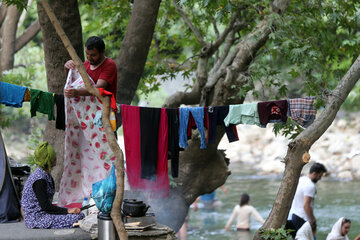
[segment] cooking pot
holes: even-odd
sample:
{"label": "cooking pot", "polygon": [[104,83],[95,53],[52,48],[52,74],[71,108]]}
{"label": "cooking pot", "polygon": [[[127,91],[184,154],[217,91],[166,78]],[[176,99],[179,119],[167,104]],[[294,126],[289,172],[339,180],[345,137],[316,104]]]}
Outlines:
{"label": "cooking pot", "polygon": [[139,201],[135,199],[124,199],[123,201],[123,205],[122,210],[124,215],[134,217],[140,217],[145,216],[145,215],[147,211],[150,206],[142,202],[144,201]]}

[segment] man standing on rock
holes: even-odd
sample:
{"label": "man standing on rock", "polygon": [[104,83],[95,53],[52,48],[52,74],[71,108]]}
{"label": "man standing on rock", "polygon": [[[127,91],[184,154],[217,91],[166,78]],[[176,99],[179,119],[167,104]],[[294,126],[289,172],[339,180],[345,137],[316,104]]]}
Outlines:
{"label": "man standing on rock", "polygon": [[[291,208],[290,213],[292,213],[291,221],[287,223],[287,227],[291,229],[295,229],[294,236],[299,228],[300,229],[303,224],[307,221],[311,224],[316,226],[316,219],[314,215],[314,201],[316,193],[316,187],[315,185],[322,177],[327,171],[324,165],[320,163],[314,163],[311,167],[308,175],[300,177],[299,181],[294,198],[292,204]],[[293,226],[291,228],[289,224]]]}

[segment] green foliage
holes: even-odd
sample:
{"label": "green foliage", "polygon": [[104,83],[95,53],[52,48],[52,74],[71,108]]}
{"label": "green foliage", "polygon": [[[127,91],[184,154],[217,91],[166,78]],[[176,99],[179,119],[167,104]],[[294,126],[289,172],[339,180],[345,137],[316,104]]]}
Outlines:
{"label": "green foliage", "polygon": [[266,240],[291,240],[293,239],[290,233],[295,230],[291,230],[291,229],[286,230],[284,224],[282,227],[277,229],[261,230],[261,237]]}
{"label": "green foliage", "polygon": [[289,139],[295,139],[303,130],[303,128],[289,117],[288,118],[286,124],[279,123],[275,123],[273,127],[273,131],[277,137],[278,133],[279,134],[286,137],[289,137]]}
{"label": "green foliage", "polygon": [[[28,147],[26,147],[34,152],[37,147],[42,141],[42,139],[44,135],[44,129],[37,127],[33,132],[32,130],[31,136],[28,142]],[[28,156],[25,161],[26,161],[27,164],[31,166],[31,167],[33,171],[36,167],[36,165],[34,161],[34,154],[28,154]]]}
{"label": "green foliage", "polygon": [[[359,1],[304,1],[299,0],[292,1],[283,18],[277,21],[278,25],[277,30],[271,33],[265,48],[261,49],[259,54],[250,68],[251,75],[255,81],[262,81],[265,88],[274,87],[282,87],[274,83],[274,79],[281,79],[280,84],[286,84],[288,89],[274,94],[270,92],[269,96],[274,98],[289,95],[301,96],[305,95],[320,95],[323,89],[332,90],[337,84],[339,80],[349,68],[351,64],[358,54],[357,50],[360,46],[360,33],[356,30],[359,23]],[[277,71],[271,71],[271,69],[277,69]]]}
{"label": "green foliage", "polygon": [[21,9],[26,9],[27,5],[27,0],[3,0],[2,2],[7,5],[15,5],[18,9],[23,10]]}
{"label": "green foliage", "polygon": [[169,172],[168,178],[169,176],[169,183],[170,187],[175,188],[178,186],[178,185],[170,173]]}
{"label": "green foliage", "polygon": [[102,37],[104,39],[106,46],[106,55],[111,58],[115,58],[119,51],[126,29],[129,20],[131,8],[132,4],[128,1],[101,0],[97,1],[83,0],[79,1],[83,32],[83,39],[84,43],[89,37],[94,35]]}
{"label": "green foliage", "polygon": [[[13,84],[30,88],[36,88],[45,91],[47,91],[46,77],[45,73],[45,69],[43,57],[43,52],[35,43],[31,42],[24,48],[19,51],[15,56],[15,64],[16,68],[3,72],[0,79],[1,81]],[[23,108],[18,108],[8,107],[0,104],[0,109],[1,113],[0,118],[0,125],[2,128],[9,127],[11,123],[19,119],[26,118],[30,118],[30,103],[23,103]]]}

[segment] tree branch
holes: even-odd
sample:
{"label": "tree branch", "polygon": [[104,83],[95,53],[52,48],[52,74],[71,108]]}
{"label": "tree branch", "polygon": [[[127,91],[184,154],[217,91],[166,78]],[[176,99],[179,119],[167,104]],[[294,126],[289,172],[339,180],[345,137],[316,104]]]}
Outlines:
{"label": "tree branch", "polygon": [[7,5],[6,5],[3,3],[1,3],[0,8],[0,26],[1,26],[6,16],[7,10]]}
{"label": "tree branch", "polygon": [[[329,97],[324,110],[319,117],[315,120],[313,124],[308,127],[291,142],[289,144],[287,153],[284,159],[286,164],[282,182],[272,209],[269,216],[261,229],[278,228],[286,221],[291,205],[290,199],[294,197],[300,174],[302,169],[305,164],[302,160],[302,156],[304,152],[308,152],[314,142],[318,140],[330,126],[335,118],[338,111],[352,89],[360,78],[360,54],[356,60]],[[259,229],[253,239],[261,239]]]}
{"label": "tree branch", "polygon": [[[220,34],[217,27],[216,23],[216,19],[214,18],[213,17],[212,22],[213,25],[216,38],[217,39],[219,38]],[[218,62],[219,58],[219,49],[217,49],[215,53],[214,63],[216,64]]]}
{"label": "tree branch", "polygon": [[30,25],[24,32],[21,36],[16,39],[15,46],[15,53],[21,49],[23,47],[37,35],[40,31],[40,24],[38,19]]}
{"label": "tree branch", "polygon": [[182,104],[189,105],[198,104],[200,100],[201,95],[199,91],[193,89],[192,91],[188,93],[179,91],[173,94],[166,99],[165,102],[162,107],[172,108],[176,108],[180,106]]}
{"label": "tree branch", "polygon": [[237,11],[231,18],[229,22],[229,23],[225,29],[222,33],[220,37],[216,39],[215,43],[211,45],[210,49],[209,50],[209,54],[211,54],[216,51],[219,47],[225,40],[227,36],[233,29],[233,27],[236,21],[240,14],[240,11]]}
{"label": "tree branch", "polygon": [[177,0],[173,0],[173,5],[174,3],[175,8],[180,15],[188,26],[192,31],[200,44],[204,47],[208,47],[208,43],[204,40],[197,28],[193,25],[191,21],[187,16],[183,10],[181,8],[176,1]]}
{"label": "tree branch", "polygon": [[27,7],[27,8],[23,10],[20,16],[18,24],[18,27],[21,27],[23,24],[27,14],[27,9],[29,9],[33,1],[34,0],[28,0]]}
{"label": "tree branch", "polygon": [[20,16],[20,12],[19,11],[15,5],[12,5],[8,7],[8,8],[5,20],[1,30],[2,30],[2,41],[0,62],[0,66],[1,72],[5,70],[10,69],[13,67],[14,61],[14,57],[15,43],[17,28],[17,23]]}

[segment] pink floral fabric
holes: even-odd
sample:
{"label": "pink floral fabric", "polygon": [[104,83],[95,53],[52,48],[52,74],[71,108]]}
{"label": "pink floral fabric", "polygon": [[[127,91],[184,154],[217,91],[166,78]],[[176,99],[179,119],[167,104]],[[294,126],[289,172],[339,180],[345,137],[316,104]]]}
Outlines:
{"label": "pink floral fabric", "polygon": [[[95,96],[82,96],[74,98],[65,98],[66,123],[65,136],[65,147],[64,170],[60,184],[59,199],[59,205],[63,206],[73,202],[81,201],[85,197],[89,197],[91,193],[93,183],[106,178],[110,171],[111,165],[115,158],[109,146],[104,130],[94,125],[93,121],[97,112],[102,110],[102,106]],[[70,70],[68,76],[65,89],[72,88],[86,88],[78,70]],[[95,83],[91,80],[93,85]]]}

